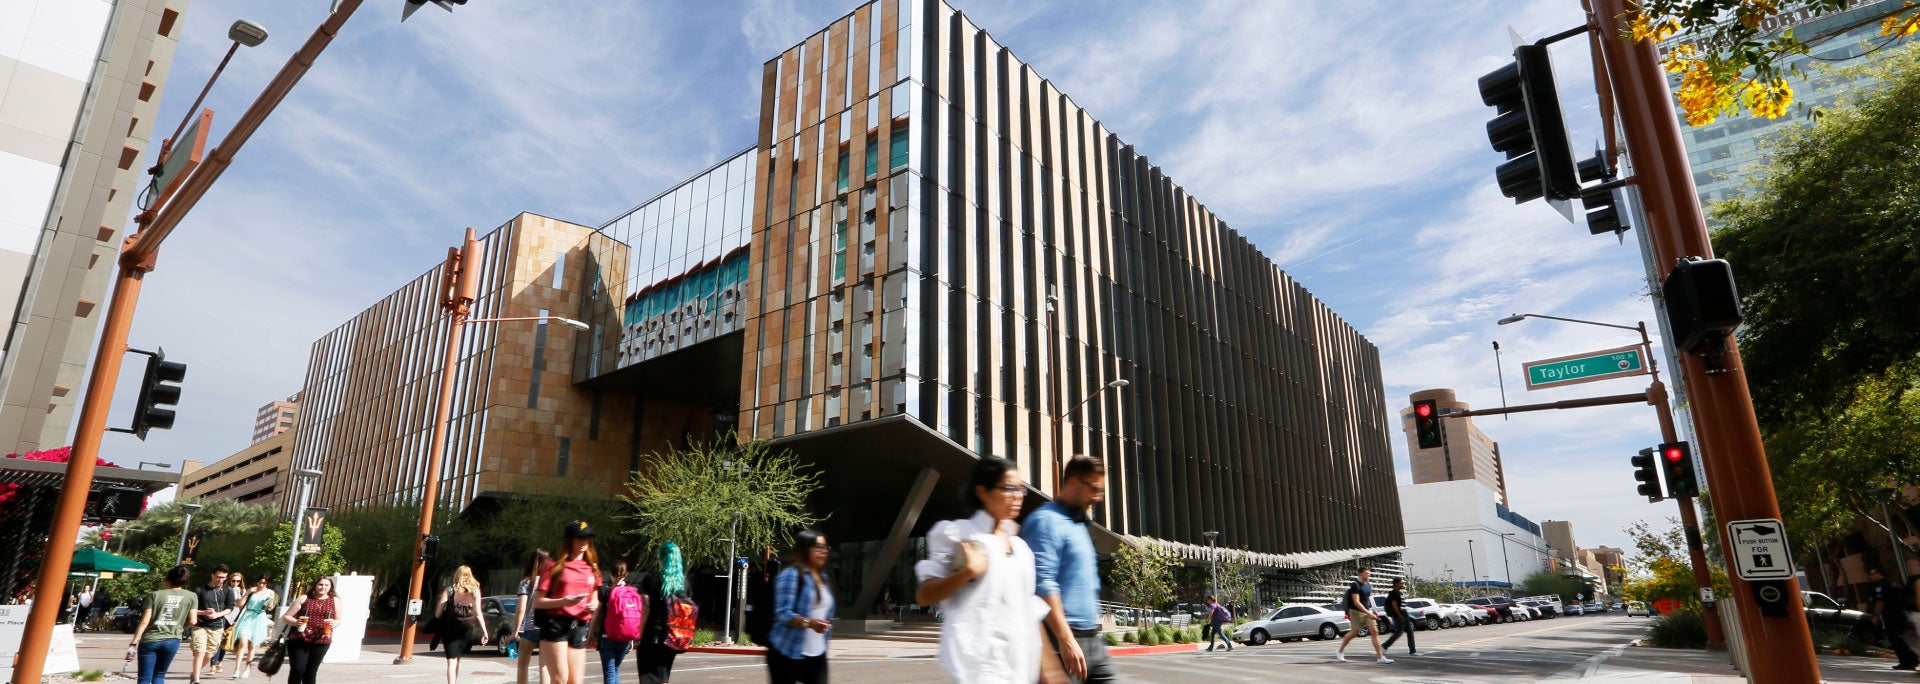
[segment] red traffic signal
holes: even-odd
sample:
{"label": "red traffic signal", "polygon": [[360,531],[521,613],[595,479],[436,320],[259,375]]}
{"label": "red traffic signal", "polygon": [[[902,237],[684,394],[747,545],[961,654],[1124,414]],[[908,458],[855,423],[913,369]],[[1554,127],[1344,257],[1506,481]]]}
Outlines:
{"label": "red traffic signal", "polygon": [[1429,417],[1433,414],[1434,408],[1433,404],[1428,402],[1423,402],[1415,406],[1415,412],[1419,417],[1424,418]]}
{"label": "red traffic signal", "polygon": [[1444,439],[1435,401],[1431,400],[1415,401],[1413,409],[1417,447],[1423,449],[1439,448],[1444,445]]}
{"label": "red traffic signal", "polygon": [[1663,454],[1666,460],[1672,462],[1676,462],[1682,460],[1685,454],[1680,447],[1669,445],[1663,448]]}

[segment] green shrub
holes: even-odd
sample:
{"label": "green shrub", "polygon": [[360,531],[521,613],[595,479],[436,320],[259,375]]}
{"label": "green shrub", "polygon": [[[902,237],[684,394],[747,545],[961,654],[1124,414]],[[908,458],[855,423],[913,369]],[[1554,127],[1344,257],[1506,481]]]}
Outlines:
{"label": "green shrub", "polygon": [[1157,646],[1163,643],[1161,639],[1159,630],[1150,628],[1142,638],[1141,644],[1147,646]]}
{"label": "green shrub", "polygon": [[692,644],[696,646],[704,646],[714,643],[716,639],[716,635],[712,630],[703,628],[698,628],[695,632]]}
{"label": "green shrub", "polygon": [[106,671],[98,669],[84,669],[74,672],[72,675],[76,680],[84,682],[90,682],[101,681],[106,678]]}
{"label": "green shrub", "polygon": [[1122,641],[1125,643],[1130,643],[1137,644],[1140,640],[1139,630],[1136,630],[1128,632],[1123,636]]}
{"label": "green shrub", "polygon": [[1823,626],[1812,629],[1812,639],[1818,653],[1828,654],[1866,655],[1871,644],[1860,641],[1857,634],[1850,629],[1827,626]]}
{"label": "green shrub", "polygon": [[1174,631],[1172,641],[1173,643],[1182,644],[1189,643],[1192,641],[1189,637],[1189,633],[1187,629],[1179,629]]}
{"label": "green shrub", "polygon": [[1704,649],[1707,642],[1706,625],[1703,617],[1699,612],[1681,611],[1668,616],[1658,618],[1651,627],[1648,634],[1648,641],[1655,646],[1667,648]]}
{"label": "green shrub", "polygon": [[1104,642],[1109,646],[1117,646],[1122,643],[1118,635],[1111,632],[1103,633]]}

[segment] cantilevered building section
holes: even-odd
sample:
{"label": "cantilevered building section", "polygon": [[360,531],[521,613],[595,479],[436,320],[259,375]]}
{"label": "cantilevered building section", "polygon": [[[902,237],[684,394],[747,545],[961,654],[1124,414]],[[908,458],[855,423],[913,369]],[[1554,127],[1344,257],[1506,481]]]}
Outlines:
{"label": "cantilevered building section", "polygon": [[[1096,518],[1117,532],[1203,546],[1202,531],[1222,529],[1221,545],[1263,554],[1275,565],[1314,560],[1320,552],[1388,553],[1402,544],[1377,349],[1130,146],[944,1],[887,0],[868,4],[765,64],[756,171],[763,203],[753,214],[740,408],[743,433],[754,438],[834,446],[841,459],[853,440],[806,435],[885,422],[889,434],[911,435],[902,418],[929,434],[862,463],[862,475],[878,479],[875,462],[943,470],[939,452],[1010,457],[1040,492],[1051,492],[1060,459],[1085,452],[1108,463],[1110,496]],[[1115,379],[1131,384],[1102,392],[1071,415],[1057,417]]]}

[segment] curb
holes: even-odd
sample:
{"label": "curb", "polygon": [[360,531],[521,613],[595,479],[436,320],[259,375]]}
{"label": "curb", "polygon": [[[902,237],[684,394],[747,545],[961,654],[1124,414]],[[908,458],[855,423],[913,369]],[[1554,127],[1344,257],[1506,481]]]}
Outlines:
{"label": "curb", "polygon": [[1108,646],[1108,654],[1114,656],[1124,656],[1153,655],[1197,651],[1201,650],[1201,645],[1196,643],[1174,644],[1152,646]]}
{"label": "curb", "polygon": [[767,649],[763,647],[749,646],[696,646],[688,648],[687,652],[698,653],[752,656],[764,656]]}

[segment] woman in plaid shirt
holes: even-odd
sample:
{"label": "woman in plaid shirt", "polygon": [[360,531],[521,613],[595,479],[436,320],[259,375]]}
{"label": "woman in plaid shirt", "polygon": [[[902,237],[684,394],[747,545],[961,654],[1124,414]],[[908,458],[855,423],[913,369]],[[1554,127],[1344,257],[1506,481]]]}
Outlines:
{"label": "woman in plaid shirt", "polygon": [[795,544],[791,554],[793,564],[781,571],[775,580],[773,621],[767,659],[772,684],[824,684],[827,680],[827,645],[834,616],[834,595],[824,569],[831,550],[826,538],[817,531],[803,530],[795,535]]}

